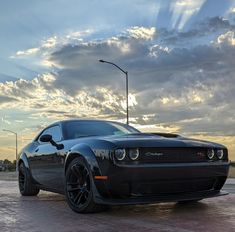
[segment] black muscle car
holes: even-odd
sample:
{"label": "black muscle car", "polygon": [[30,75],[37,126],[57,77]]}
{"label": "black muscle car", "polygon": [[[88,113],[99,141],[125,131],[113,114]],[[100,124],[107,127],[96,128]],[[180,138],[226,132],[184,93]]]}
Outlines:
{"label": "black muscle car", "polygon": [[143,204],[159,202],[175,201],[183,203],[198,201],[204,198],[219,196],[227,193],[220,191],[226,180],[229,168],[228,151],[223,145],[199,140],[185,138],[175,134],[159,133],[142,133],[130,126],[116,122],[96,120],[68,120],[55,123],[46,128],[29,144],[21,151],[18,159],[19,179],[19,188],[22,195],[27,196],[37,195],[40,189],[65,194],[69,206],[76,212],[83,213],[98,211],[109,205],[134,204]]}

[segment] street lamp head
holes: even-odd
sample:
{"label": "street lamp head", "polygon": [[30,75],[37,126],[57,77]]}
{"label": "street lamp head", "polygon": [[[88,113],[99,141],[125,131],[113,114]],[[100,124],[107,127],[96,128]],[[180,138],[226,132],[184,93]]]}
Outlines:
{"label": "street lamp head", "polygon": [[12,133],[16,135],[17,135],[17,132],[6,129],[3,129],[3,131]]}
{"label": "street lamp head", "polygon": [[101,59],[100,58],[99,62],[104,63],[105,61]]}

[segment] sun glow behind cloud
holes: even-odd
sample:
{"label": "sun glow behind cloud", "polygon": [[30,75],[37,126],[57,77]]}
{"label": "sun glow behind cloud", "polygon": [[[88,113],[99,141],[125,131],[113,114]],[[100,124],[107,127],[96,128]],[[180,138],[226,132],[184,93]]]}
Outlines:
{"label": "sun glow behind cloud", "polygon": [[129,29],[127,29],[127,33],[128,31],[130,35],[135,38],[138,39],[152,40],[156,32],[156,28],[152,27],[150,28],[140,27],[134,26],[136,27],[133,27]]}
{"label": "sun glow behind cloud", "polygon": [[35,54],[39,51],[39,48],[32,48],[25,50],[21,51],[17,51],[16,56],[29,56]]}
{"label": "sun glow behind cloud", "polygon": [[226,32],[226,33],[219,36],[217,40],[218,44],[225,44],[233,46],[235,46],[235,42],[234,31],[230,31]]}
{"label": "sun glow behind cloud", "polygon": [[171,7],[172,13],[172,28],[175,28],[180,30],[183,29],[188,20],[196,13],[198,12],[205,1],[206,0],[196,0],[198,1],[192,0],[179,0],[175,1],[172,1]]}

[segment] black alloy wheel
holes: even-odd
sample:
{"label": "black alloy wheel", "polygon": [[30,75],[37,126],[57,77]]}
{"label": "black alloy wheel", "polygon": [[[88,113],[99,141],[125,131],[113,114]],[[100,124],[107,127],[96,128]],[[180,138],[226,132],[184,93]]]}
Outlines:
{"label": "black alloy wheel", "polygon": [[19,188],[21,195],[26,196],[34,196],[38,194],[40,190],[40,189],[35,186],[32,182],[31,176],[29,171],[25,166],[23,162],[21,162],[19,166],[18,178]]}
{"label": "black alloy wheel", "polygon": [[89,168],[87,164],[82,157],[77,157],[79,158],[76,158],[70,163],[68,168],[66,172],[66,179],[65,192],[67,201],[71,209],[79,213],[89,213],[101,211],[104,207],[101,205],[96,204],[93,200],[92,185],[92,179],[91,174]]}
{"label": "black alloy wheel", "polygon": [[72,204],[73,204],[80,208],[86,203],[88,199],[91,195],[91,191],[89,174],[87,168],[80,164],[75,164],[71,167],[71,171],[69,177],[68,176],[67,189],[68,195]]}
{"label": "black alloy wheel", "polygon": [[25,171],[23,165],[21,165],[20,164],[19,169],[18,179],[20,192],[24,192],[25,184]]}

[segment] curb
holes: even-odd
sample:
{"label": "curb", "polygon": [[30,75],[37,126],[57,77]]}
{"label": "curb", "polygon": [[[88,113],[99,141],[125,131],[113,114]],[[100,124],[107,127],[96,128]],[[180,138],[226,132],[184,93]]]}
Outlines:
{"label": "curb", "polygon": [[225,183],[225,184],[234,185],[235,185],[235,178],[228,178]]}

